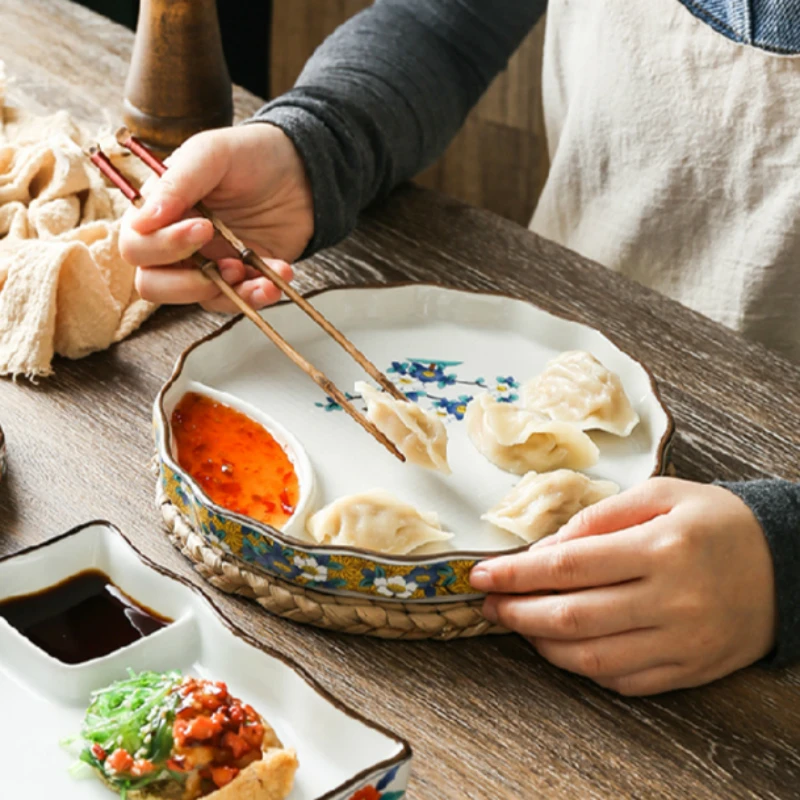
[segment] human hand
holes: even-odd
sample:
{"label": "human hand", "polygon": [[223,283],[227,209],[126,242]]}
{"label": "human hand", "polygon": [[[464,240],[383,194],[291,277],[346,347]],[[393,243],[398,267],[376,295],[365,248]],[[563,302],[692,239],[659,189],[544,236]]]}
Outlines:
{"label": "human hand", "polygon": [[707,683],[748,665],[766,655],[774,645],[777,615],[772,557],[759,523],[744,502],[725,488],[666,478],[657,478],[585,509],[554,535],[538,542],[523,554],[495,558],[474,567],[470,580],[475,589],[490,593],[484,604],[484,616],[528,638],[541,655],[557,666],[590,677],[599,684],[625,695],[646,695]]}
{"label": "human hand", "polygon": [[277,127],[260,123],[203,132],[188,139],[168,160],[168,170],[161,178],[146,182],[143,191],[147,199],[141,209],[132,209],[124,217],[120,235],[120,251],[126,260],[138,266],[135,286],[144,299],[160,303],[199,303],[209,310],[235,312],[234,305],[186,259],[201,247],[203,254],[218,261],[222,275],[250,305],[259,308],[279,300],[280,292],[271,282],[233,256],[233,249],[218,237],[209,245],[215,234],[211,222],[200,217],[182,218],[201,199],[247,244],[287,280],[293,276],[289,263],[300,256],[313,235],[313,199],[303,163],[289,138]]}

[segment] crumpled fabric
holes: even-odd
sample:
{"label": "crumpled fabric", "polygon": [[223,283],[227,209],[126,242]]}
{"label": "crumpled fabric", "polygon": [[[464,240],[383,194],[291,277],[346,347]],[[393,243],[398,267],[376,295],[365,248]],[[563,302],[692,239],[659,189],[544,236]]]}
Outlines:
{"label": "crumpled fabric", "polygon": [[119,147],[109,134],[90,136],[64,110],[47,117],[32,116],[6,104],[6,83],[3,65],[0,61],[0,375],[23,376],[33,379],[51,374],[54,354],[74,359],[105,349],[135,331],[157,306],[140,298],[134,286],[135,268],[123,260],[118,249],[119,220],[129,204],[120,191],[110,186],[84,153],[84,148],[97,140],[118,168],[139,185],[149,176],[146,168]]}

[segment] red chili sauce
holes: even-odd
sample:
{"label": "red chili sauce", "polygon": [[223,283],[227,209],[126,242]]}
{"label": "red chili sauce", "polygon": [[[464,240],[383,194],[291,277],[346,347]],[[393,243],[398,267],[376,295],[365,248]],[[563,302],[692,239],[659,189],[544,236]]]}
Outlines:
{"label": "red chili sauce", "polygon": [[201,394],[190,392],[181,399],[172,414],[171,427],[179,465],[189,474],[215,504],[280,529],[294,513],[299,497],[299,485],[294,466],[283,448],[263,426],[244,414]]}

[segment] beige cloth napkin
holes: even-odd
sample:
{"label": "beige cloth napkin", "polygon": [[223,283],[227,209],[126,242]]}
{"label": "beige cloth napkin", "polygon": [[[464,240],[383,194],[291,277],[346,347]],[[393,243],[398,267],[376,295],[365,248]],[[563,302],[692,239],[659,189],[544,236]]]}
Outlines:
{"label": "beige cloth napkin", "polygon": [[118,167],[141,184],[148,171],[136,160],[122,153],[111,136],[90,137],[63,111],[47,117],[34,117],[5,104],[5,75],[0,61],[0,375],[35,377],[51,375],[53,354],[75,359],[105,348],[131,334],[156,308],[139,297],[134,286],[134,269],[123,260],[118,249],[119,219],[129,204],[122,194],[109,186],[83,152],[83,147],[97,139]]}

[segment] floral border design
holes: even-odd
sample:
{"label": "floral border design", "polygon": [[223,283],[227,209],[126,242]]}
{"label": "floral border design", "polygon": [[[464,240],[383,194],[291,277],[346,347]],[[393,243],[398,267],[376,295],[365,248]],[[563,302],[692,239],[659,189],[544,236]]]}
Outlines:
{"label": "floral border design", "polygon": [[431,563],[389,563],[372,559],[367,555],[337,554],[316,550],[311,546],[302,549],[284,544],[271,534],[271,529],[256,522],[249,524],[209,508],[183,476],[161,460],[158,479],[165,495],[190,521],[209,546],[272,575],[307,588],[336,592],[345,591],[369,595],[382,600],[421,600],[477,594],[469,583],[469,574],[477,559],[442,560]]}
{"label": "floral border design", "polygon": [[394,780],[401,765],[397,765],[389,771],[374,784],[370,783],[359,789],[349,797],[349,800],[401,800],[405,797],[406,791],[405,789],[385,791]]}
{"label": "floral border design", "polygon": [[[459,377],[455,369],[465,362],[407,358],[402,361],[392,361],[385,373],[409,400],[427,407],[448,422],[461,421],[474,394],[462,393],[452,396],[452,387],[475,387],[489,392],[500,402],[512,403],[519,399],[519,382],[512,376],[496,376],[493,384],[488,383],[483,377],[467,380]],[[343,409],[332,397],[326,397],[324,402],[315,402],[315,406],[329,412]],[[360,395],[345,392],[346,400],[361,400]]]}

